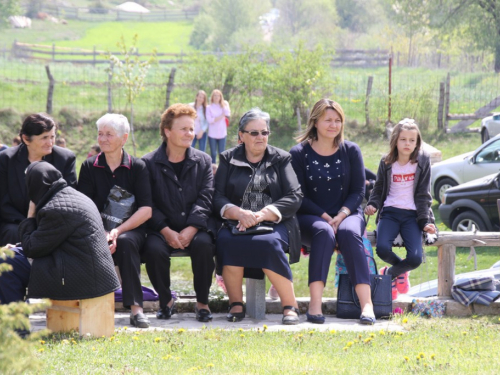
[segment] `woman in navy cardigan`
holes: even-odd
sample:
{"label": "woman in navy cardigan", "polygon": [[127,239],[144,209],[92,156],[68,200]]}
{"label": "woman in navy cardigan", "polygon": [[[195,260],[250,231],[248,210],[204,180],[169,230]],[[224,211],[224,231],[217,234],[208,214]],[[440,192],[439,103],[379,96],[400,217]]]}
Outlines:
{"label": "woman in navy cardigan", "polygon": [[302,244],[310,247],[309,270],[310,303],[306,318],[309,322],[321,324],[325,321],[321,308],[323,291],[325,286],[334,249],[338,245],[339,249],[344,257],[350,279],[359,298],[362,312],[360,319],[361,324],[373,324],[375,320],[371,298],[369,271],[363,246],[362,235],[365,229],[364,217],[360,205],[363,201],[365,190],[365,170],[360,149],[355,143],[344,141],[343,133],[345,116],[342,107],[332,100],[322,99],[315,104],[310,115],[307,128],[297,139],[300,143],[291,149],[292,163],[305,197],[297,215],[300,227]]}

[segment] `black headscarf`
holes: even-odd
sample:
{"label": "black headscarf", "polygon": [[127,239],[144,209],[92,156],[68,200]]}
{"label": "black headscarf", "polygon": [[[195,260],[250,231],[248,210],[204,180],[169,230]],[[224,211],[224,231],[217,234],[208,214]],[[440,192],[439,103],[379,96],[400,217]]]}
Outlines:
{"label": "black headscarf", "polygon": [[67,186],[66,182],[63,178],[61,172],[55,168],[52,164],[44,161],[36,161],[38,162],[31,163],[26,170],[26,183],[30,200],[36,204],[37,211],[45,205],[55,193]]}

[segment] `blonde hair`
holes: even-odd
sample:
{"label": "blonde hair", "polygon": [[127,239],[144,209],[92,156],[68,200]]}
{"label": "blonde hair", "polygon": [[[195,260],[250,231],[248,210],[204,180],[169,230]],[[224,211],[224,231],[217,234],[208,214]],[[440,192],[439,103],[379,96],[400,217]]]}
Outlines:
{"label": "blonde hair", "polygon": [[223,95],[221,91],[217,89],[214,89],[211,94],[210,100],[211,104],[215,104],[213,100],[214,94],[219,94],[220,96],[220,103],[217,104],[220,104],[222,108],[226,106],[225,101]]}
{"label": "blonde hair", "polygon": [[335,147],[339,147],[344,140],[344,129],[345,115],[343,110],[339,103],[329,99],[324,99],[318,100],[313,107],[309,116],[307,127],[304,131],[294,139],[298,142],[302,142],[308,140],[318,140],[318,134],[316,126],[317,122],[325,113],[329,108],[337,112],[341,119],[342,125],[339,134],[335,138],[333,142]]}
{"label": "blonde hair", "polygon": [[420,131],[418,126],[414,119],[406,118],[398,123],[394,128],[391,134],[390,141],[390,149],[389,153],[385,156],[385,164],[392,164],[397,161],[398,157],[398,152],[397,145],[400,134],[403,131],[410,131],[415,130],[417,133],[417,142],[416,146],[414,150],[410,156],[410,160],[412,164],[417,162],[419,152],[421,147],[422,139]]}
{"label": "blonde hair", "polygon": [[199,90],[195,98],[194,105],[195,109],[197,109],[196,107],[198,96],[201,94],[203,94],[204,98],[202,103],[203,111],[204,116],[206,116],[207,99],[207,95],[205,91],[203,90]]}

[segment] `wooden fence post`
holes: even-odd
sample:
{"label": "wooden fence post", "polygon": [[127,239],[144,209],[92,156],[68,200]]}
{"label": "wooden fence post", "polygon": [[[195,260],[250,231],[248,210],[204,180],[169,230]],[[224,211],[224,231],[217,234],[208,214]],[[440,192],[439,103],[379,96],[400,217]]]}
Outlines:
{"label": "wooden fence post", "polygon": [[437,118],[438,129],[442,129],[444,128],[443,123],[443,116],[445,93],[445,84],[444,82],[440,82],[440,90],[438,108],[438,120]]}
{"label": "wooden fence post", "polygon": [[439,263],[438,272],[438,297],[451,297],[451,288],[454,284],[455,270],[455,264],[456,246],[449,244],[445,244],[438,247],[438,265]]}
{"label": "wooden fence post", "polygon": [[366,125],[368,128],[370,124],[369,115],[369,98],[371,93],[373,81],[373,76],[369,76],[368,79],[366,95],[365,102],[365,113],[366,121]]}
{"label": "wooden fence post", "polygon": [[50,69],[48,65],[45,66],[45,67],[47,75],[49,80],[49,84],[47,98],[46,111],[48,114],[52,114],[53,96],[54,87],[55,81],[50,71]]}
{"label": "wooden fence post", "polygon": [[167,85],[166,97],[165,108],[163,109],[167,109],[170,105],[170,97],[172,90],[173,92],[175,73],[176,73],[176,69],[174,66],[171,70],[169,77],[169,79]]}
{"label": "wooden fence post", "polygon": [[448,129],[448,119],[450,103],[450,73],[448,73],[447,76],[446,81],[445,94],[444,113],[444,127],[445,133]]}

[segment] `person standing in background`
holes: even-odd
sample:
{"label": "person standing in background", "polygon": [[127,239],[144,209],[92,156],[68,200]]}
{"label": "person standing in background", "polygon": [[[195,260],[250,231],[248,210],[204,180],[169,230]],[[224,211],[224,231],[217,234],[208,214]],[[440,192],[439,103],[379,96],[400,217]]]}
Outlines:
{"label": "person standing in background", "polygon": [[195,137],[191,146],[195,147],[198,140],[199,143],[199,149],[204,152],[206,151],[207,133],[208,127],[208,123],[206,118],[207,102],[207,96],[204,90],[199,90],[196,96],[195,101],[192,105],[197,113],[197,117],[195,120]]}
{"label": "person standing in background", "polygon": [[[207,108],[208,133],[208,137],[210,146],[210,152],[214,165],[217,161],[217,155],[224,151],[226,143],[228,122],[226,124],[226,118],[229,118],[231,114],[229,104],[228,102],[224,100],[222,92],[216,89],[211,93],[211,103]],[[218,153],[216,149],[216,148],[218,148]]]}

